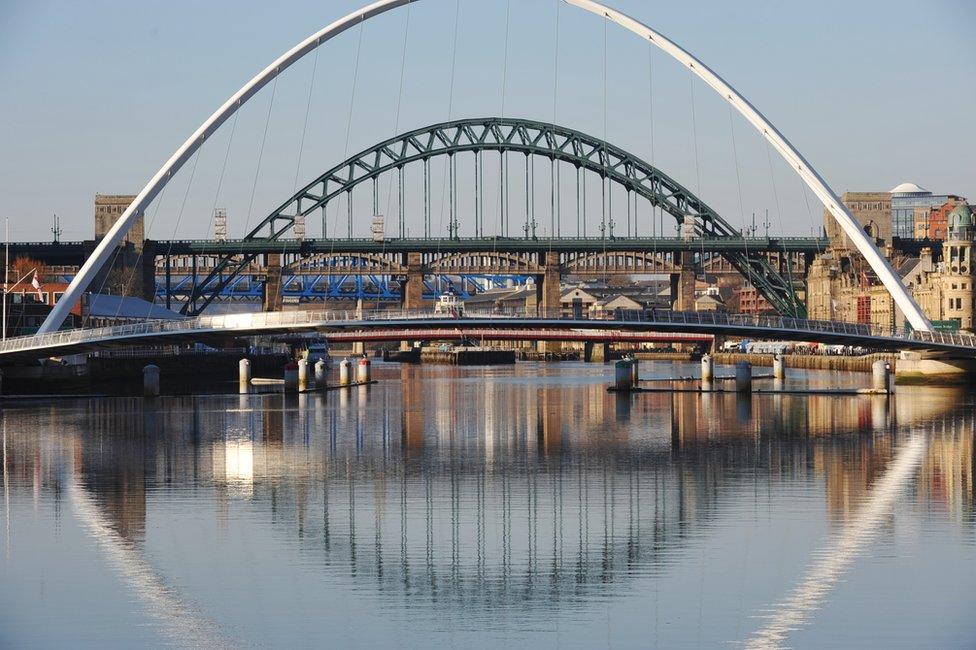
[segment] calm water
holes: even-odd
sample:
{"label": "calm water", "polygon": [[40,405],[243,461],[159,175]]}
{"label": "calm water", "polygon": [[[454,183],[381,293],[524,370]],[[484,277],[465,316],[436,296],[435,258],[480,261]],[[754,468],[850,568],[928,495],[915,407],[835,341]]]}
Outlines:
{"label": "calm water", "polygon": [[[974,393],[950,389],[902,388],[895,400],[867,397],[646,394],[623,398],[605,392],[609,367],[578,364],[526,365],[497,369],[378,366],[380,384],[350,393],[283,398],[279,395],[168,397],[151,406],[132,398],[19,402],[2,409],[3,451],[0,646],[7,647],[607,647],[973,647],[976,643],[976,542],[974,534]],[[837,386],[868,382],[868,376],[793,371],[792,385]],[[644,363],[643,375],[691,374],[693,368]]]}

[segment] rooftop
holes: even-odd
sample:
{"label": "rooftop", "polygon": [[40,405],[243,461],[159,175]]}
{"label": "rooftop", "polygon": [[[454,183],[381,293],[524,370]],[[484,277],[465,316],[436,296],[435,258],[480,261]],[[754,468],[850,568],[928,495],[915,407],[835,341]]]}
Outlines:
{"label": "rooftop", "polygon": [[914,183],[908,182],[904,182],[893,188],[890,192],[892,194],[925,194],[930,192]]}

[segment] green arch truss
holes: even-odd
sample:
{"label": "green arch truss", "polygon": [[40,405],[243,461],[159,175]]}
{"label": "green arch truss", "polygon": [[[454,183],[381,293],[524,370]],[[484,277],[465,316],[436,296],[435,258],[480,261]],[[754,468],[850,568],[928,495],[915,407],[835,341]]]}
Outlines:
{"label": "green arch truss", "polygon": [[[244,239],[272,241],[279,239],[291,229],[297,216],[306,216],[363,183],[374,180],[389,172],[401,171],[409,164],[466,152],[516,152],[571,164],[577,168],[592,172],[635,193],[673,216],[680,225],[689,216],[693,218],[695,238],[741,238],[742,234],[704,202],[675,180],[644,160],[598,138],[556,124],[513,118],[490,117],[464,119],[441,123],[407,132],[384,141],[349,158],[318,176],[289,198],[252,230]],[[792,279],[778,272],[761,252],[743,250],[722,253],[735,269],[748,279],[779,313],[799,317],[805,316],[806,310],[796,293]],[[199,313],[258,253],[224,257],[204,281],[198,284],[184,309],[185,313]],[[457,225],[452,223],[452,237],[456,237]],[[505,238],[492,238],[500,247]]]}

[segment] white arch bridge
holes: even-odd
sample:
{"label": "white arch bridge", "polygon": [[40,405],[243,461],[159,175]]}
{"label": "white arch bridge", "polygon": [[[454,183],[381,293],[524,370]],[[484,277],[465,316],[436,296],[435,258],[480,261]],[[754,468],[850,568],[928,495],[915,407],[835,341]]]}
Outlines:
{"label": "white arch bridge", "polygon": [[[740,93],[706,65],[677,44],[650,27],[595,0],[564,0],[568,4],[573,5],[626,29],[661,50],[703,81],[753,126],[818,198],[870,265],[916,332],[932,332],[932,325],[906,289],[897,273],[821,176],[774,126]],[[261,89],[294,63],[344,31],[376,16],[420,0],[378,0],[351,13],[316,32],[283,54],[237,91],[186,140],[156,173],[101,241],[69,286],[39,330],[38,346],[56,332],[131,227],[170,180],[217,129]],[[80,341],[92,338],[91,334],[72,334]],[[160,325],[146,324],[146,328],[151,329]],[[179,326],[192,327],[190,321]]]}
{"label": "white arch bridge", "polygon": [[7,339],[0,344],[0,362],[20,361],[135,345],[164,345],[189,342],[220,342],[242,337],[283,335],[312,332],[326,333],[344,332],[343,339],[355,338],[354,333],[362,333],[364,340],[372,338],[370,331],[400,331],[408,341],[413,331],[443,330],[443,338],[457,338],[457,332],[477,328],[491,328],[500,334],[509,331],[513,340],[587,340],[578,333],[596,330],[669,333],[686,335],[703,334],[750,338],[818,342],[893,351],[914,350],[936,353],[957,358],[976,358],[976,335],[931,331],[896,332],[862,324],[801,319],[787,317],[656,310],[618,310],[611,319],[586,319],[519,311],[467,312],[462,318],[429,311],[348,311],[299,311],[237,314],[129,324],[110,327],[70,330]]}

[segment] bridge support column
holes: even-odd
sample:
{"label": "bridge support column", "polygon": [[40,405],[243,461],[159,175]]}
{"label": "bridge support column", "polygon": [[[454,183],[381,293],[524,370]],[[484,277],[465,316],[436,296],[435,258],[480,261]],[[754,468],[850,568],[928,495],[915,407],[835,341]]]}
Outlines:
{"label": "bridge support column", "polygon": [[423,308],[423,282],[424,274],[421,253],[417,252],[409,252],[404,254],[404,265],[408,271],[402,282],[401,307],[406,310],[419,310]]}
{"label": "bridge support column", "polygon": [[584,360],[588,362],[603,363],[608,359],[609,344],[596,342],[584,342]]}
{"label": "bridge support column", "polygon": [[[561,277],[559,252],[547,251],[544,255],[544,273],[536,279],[536,297],[537,315],[546,318],[559,318],[561,314]],[[546,354],[551,353],[555,354],[561,352],[561,343],[557,341],[540,341],[537,348],[540,353]]]}
{"label": "bridge support column", "polygon": [[269,253],[265,255],[266,277],[263,289],[262,302],[262,309],[266,312],[277,312],[282,311],[282,279],[281,256],[279,253]]}
{"label": "bridge support column", "polygon": [[352,354],[355,356],[360,357],[365,354],[365,343],[362,341],[357,341],[352,344]]}
{"label": "bridge support column", "polygon": [[[401,307],[406,310],[421,310],[423,306],[423,284],[424,274],[421,253],[417,252],[409,252],[404,254],[403,262],[407,269],[407,273],[402,280]],[[400,341],[400,351],[409,351],[412,347],[410,341]]]}
{"label": "bridge support column", "polygon": [[676,311],[695,311],[695,277],[693,252],[685,251],[677,255],[676,260],[678,264],[679,272],[670,276],[672,308]]}

